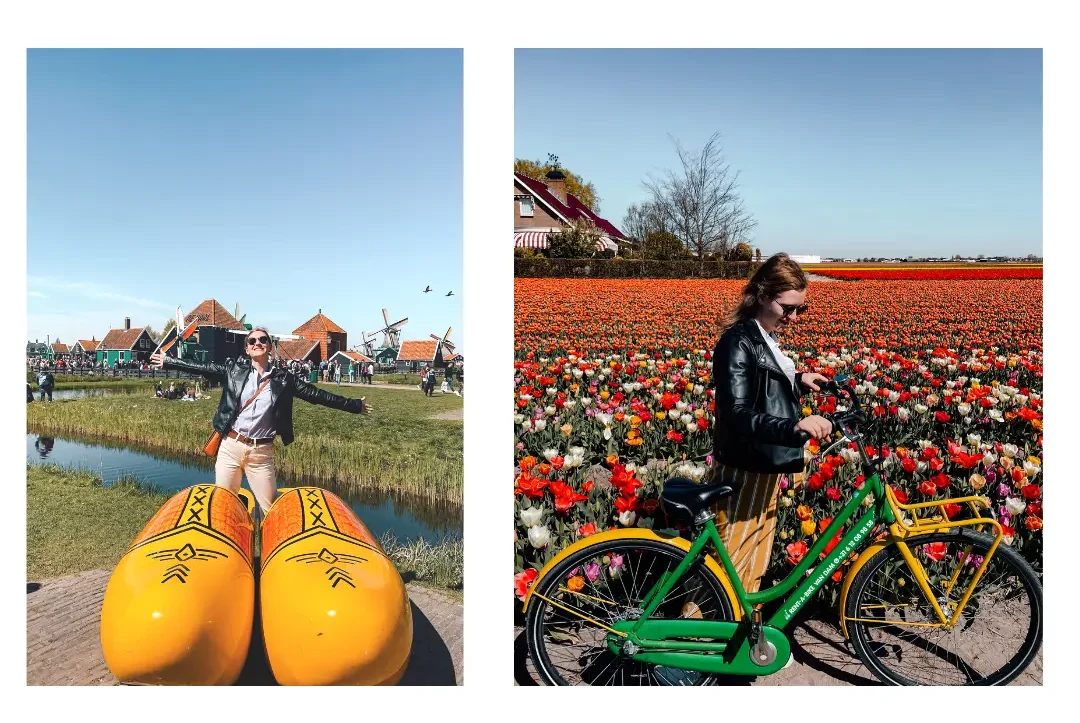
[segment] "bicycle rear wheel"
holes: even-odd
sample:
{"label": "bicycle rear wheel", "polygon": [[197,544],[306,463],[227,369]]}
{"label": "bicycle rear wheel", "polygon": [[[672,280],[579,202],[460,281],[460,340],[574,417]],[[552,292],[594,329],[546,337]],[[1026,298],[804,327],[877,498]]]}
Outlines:
{"label": "bicycle rear wheel", "polygon": [[[610,652],[607,643],[608,630],[603,627],[640,614],[643,598],[667,572],[672,572],[687,554],[681,548],[655,540],[615,539],[584,548],[565,560],[544,576],[536,590],[526,618],[526,636],[530,655],[541,678],[549,685],[708,685],[716,683],[716,675],[647,664]],[[734,620],[732,604],[720,581],[699,559],[689,568],[652,616],[660,618],[691,617],[712,620]]]}
{"label": "bicycle rear wheel", "polygon": [[[940,622],[895,544],[888,546],[872,558],[855,576],[844,612],[851,641],[863,663],[882,681],[896,685],[1002,685],[1014,679],[1031,663],[1042,642],[1042,590],[1036,574],[1016,551],[1002,543],[996,550],[953,629],[946,629]],[[993,537],[963,529],[917,536],[906,543],[924,570],[938,603],[947,618],[952,615],[993,542]]]}

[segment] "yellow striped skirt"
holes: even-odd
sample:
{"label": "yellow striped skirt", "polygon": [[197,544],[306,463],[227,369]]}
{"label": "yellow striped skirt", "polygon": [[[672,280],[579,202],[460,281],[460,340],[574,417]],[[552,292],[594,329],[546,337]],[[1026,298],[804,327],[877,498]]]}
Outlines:
{"label": "yellow striped skirt", "polygon": [[726,482],[737,486],[736,493],[719,502],[715,509],[717,514],[716,524],[742,585],[747,592],[757,592],[768,567],[777,526],[776,513],[781,478],[787,476],[791,485],[801,482],[801,474],[784,473],[772,474],[750,472],[714,463],[713,480]]}

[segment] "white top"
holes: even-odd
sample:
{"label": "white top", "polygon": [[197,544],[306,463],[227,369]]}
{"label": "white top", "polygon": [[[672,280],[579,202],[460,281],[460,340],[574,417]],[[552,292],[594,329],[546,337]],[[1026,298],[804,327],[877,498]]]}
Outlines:
{"label": "white top", "polygon": [[771,351],[775,361],[788,378],[794,389],[796,371],[795,364],[789,357],[782,352],[776,340],[773,335],[765,331],[759,322],[755,318],[755,323],[757,324]]}

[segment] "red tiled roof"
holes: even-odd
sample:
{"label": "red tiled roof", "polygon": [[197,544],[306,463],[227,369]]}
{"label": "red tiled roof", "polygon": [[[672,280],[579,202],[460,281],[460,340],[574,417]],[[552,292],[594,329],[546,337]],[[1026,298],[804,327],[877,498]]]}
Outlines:
{"label": "red tiled roof", "polygon": [[574,195],[567,192],[567,202],[564,203],[550,192],[545,184],[537,180],[515,172],[514,177],[532,192],[546,204],[550,206],[567,219],[585,219],[594,223],[598,228],[611,237],[621,239],[626,238],[612,223],[594,213]]}
{"label": "red tiled roof", "polygon": [[434,340],[428,341],[403,341],[396,359],[402,361],[433,361],[435,356],[436,350],[439,342]]}
{"label": "red tiled roof", "polygon": [[184,317],[184,323],[185,327],[196,319],[202,324],[237,330],[243,330],[244,328],[233,315],[228,312],[220,303],[213,299],[206,299]]}
{"label": "red tiled roof", "polygon": [[302,361],[306,360],[310,355],[319,345],[318,341],[299,339],[301,340],[282,340],[277,343],[279,356],[284,359]]}
{"label": "red tiled roof", "polygon": [[56,342],[51,345],[52,351],[56,354],[66,354],[70,352],[68,345],[58,342]]}
{"label": "red tiled roof", "polygon": [[132,349],[140,336],[145,332],[145,328],[133,328],[128,330],[120,329],[116,329],[110,330],[99,344],[97,350],[128,350]]}
{"label": "red tiled roof", "polygon": [[338,355],[343,355],[355,363],[372,363],[375,361],[368,356],[356,351],[338,351],[330,358],[332,359]]}
{"label": "red tiled roof", "polygon": [[89,352],[94,351],[97,349],[99,342],[95,340],[78,340],[77,344],[78,343],[85,352]]}
{"label": "red tiled roof", "polygon": [[302,335],[306,333],[316,332],[345,333],[347,332],[320,312],[293,331],[293,334]]}

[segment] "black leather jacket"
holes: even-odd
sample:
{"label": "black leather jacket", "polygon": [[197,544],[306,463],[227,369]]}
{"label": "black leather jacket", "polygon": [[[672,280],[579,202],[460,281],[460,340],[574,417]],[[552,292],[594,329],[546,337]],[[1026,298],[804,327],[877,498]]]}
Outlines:
{"label": "black leather jacket", "polygon": [[[293,441],[292,404],[294,396],[311,403],[360,414],[364,408],[363,400],[344,397],[326,392],[279,367],[272,367],[270,385],[262,394],[272,394],[272,407],[275,417],[275,425],[284,445],[288,445]],[[210,379],[224,382],[223,390],[218,409],[213,420],[213,428],[224,435],[230,431],[240,411],[240,396],[248,377],[254,370],[248,359],[231,361],[224,365],[213,363],[206,364],[165,356],[164,367],[168,369],[177,369],[199,374]]]}
{"label": "black leather jacket", "polygon": [[790,384],[788,378],[778,366],[757,324],[752,318],[734,324],[722,335],[713,352],[713,378],[716,400],[713,453],[715,459],[727,466],[752,472],[775,473],[803,472],[803,442],[795,434],[796,425],[801,418],[798,397],[802,394],[801,374],[796,375],[795,388]]}

